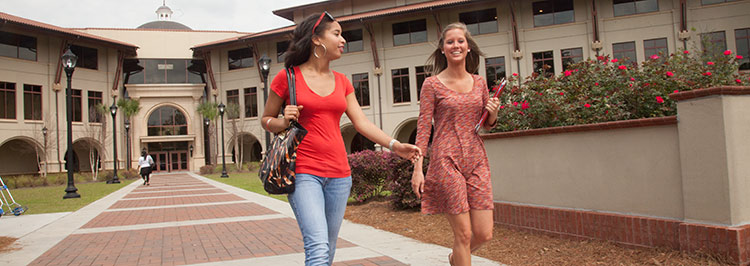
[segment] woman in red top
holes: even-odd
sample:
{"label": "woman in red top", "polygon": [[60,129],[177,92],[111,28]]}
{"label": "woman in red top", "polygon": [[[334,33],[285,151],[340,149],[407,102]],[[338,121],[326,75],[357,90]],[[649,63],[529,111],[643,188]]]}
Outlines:
{"label": "woman in red top", "polygon": [[[472,75],[478,68],[481,52],[463,23],[452,23],[444,29],[438,42],[438,47],[430,57],[433,75],[425,80],[422,86],[416,143],[420,149],[426,150],[433,121],[434,119],[434,134],[430,162],[426,179],[421,170],[413,172],[412,187],[417,196],[422,198],[421,205],[423,213],[430,214],[445,213],[454,233],[453,251],[448,257],[451,265],[471,265],[471,251],[492,238],[493,219],[492,212],[493,207],[491,181],[488,161],[482,140],[474,129],[485,109],[489,115],[483,127],[489,129],[495,126],[499,104],[499,99],[489,97],[486,81],[481,76]],[[415,163],[415,169],[422,169],[422,158]]]}
{"label": "woman in red top", "polygon": [[275,77],[271,84],[272,91],[269,95],[261,121],[266,130],[276,133],[287,128],[291,120],[296,120],[309,131],[297,150],[295,192],[288,195],[289,202],[296,216],[303,238],[306,260],[305,265],[332,265],[337,237],[344,213],[352,182],[346,151],[339,127],[341,116],[345,112],[359,133],[384,147],[388,147],[402,157],[414,160],[422,154],[415,145],[403,144],[388,136],[365,117],[353,93],[352,83],[342,74],[329,69],[330,61],[340,58],[346,41],[341,35],[342,31],[341,27],[329,13],[309,16],[296,27],[288,50],[285,55],[285,67],[294,69],[296,90],[297,106],[286,105],[283,118],[277,118],[281,105],[289,99],[286,73],[283,69]]}

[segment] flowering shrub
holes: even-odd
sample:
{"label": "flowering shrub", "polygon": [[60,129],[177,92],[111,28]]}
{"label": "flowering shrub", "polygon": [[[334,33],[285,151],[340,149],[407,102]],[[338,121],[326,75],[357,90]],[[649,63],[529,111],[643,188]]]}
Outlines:
{"label": "flowering shrub", "polygon": [[[724,85],[750,85],[750,76],[738,73],[738,67],[743,58],[728,51],[716,54],[704,52],[694,56],[688,49],[671,55],[653,55],[639,66],[603,56],[577,63],[559,75],[548,78],[535,73],[525,79],[522,86],[509,86],[500,95],[501,105],[498,115],[499,123],[492,131],[497,132],[603,122],[675,115],[676,111],[675,102],[667,96],[671,93]],[[511,85],[519,79],[515,73],[509,79]]]}
{"label": "flowering shrub", "polygon": [[[392,153],[392,161],[396,164],[387,180],[388,188],[392,193],[390,196],[395,208],[400,209],[419,209],[421,205],[421,200],[417,198],[412,189],[411,182],[414,166],[410,161],[402,158]],[[429,163],[429,153],[423,157],[423,173],[426,173]]]}
{"label": "flowering shrub", "polygon": [[[421,207],[421,202],[412,191],[411,186],[411,179],[413,168],[413,164],[408,160],[402,158],[394,153],[387,151],[376,151],[366,150],[356,153],[350,154],[348,157],[352,173],[352,183],[351,195],[353,199],[359,202],[363,202],[367,200],[380,195],[386,189],[391,192],[390,199],[396,208],[401,209],[413,209]],[[423,159],[423,170],[426,171],[429,161],[429,154]]]}

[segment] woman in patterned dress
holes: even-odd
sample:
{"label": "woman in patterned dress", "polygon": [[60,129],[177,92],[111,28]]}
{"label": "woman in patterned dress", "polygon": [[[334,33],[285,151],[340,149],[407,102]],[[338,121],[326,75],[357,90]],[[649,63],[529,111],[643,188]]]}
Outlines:
{"label": "woman in patterned dress", "polygon": [[[471,265],[471,252],[492,238],[493,220],[492,212],[493,207],[491,181],[488,161],[482,140],[474,129],[485,109],[490,113],[483,126],[487,130],[496,125],[499,102],[498,98],[490,98],[486,81],[478,75],[471,75],[478,69],[481,52],[463,23],[452,23],[443,30],[436,49],[428,61],[432,68],[433,75],[425,80],[422,86],[416,144],[421,150],[426,151],[434,119],[434,135],[431,147],[431,159],[426,178],[422,171],[414,171],[412,179],[412,187],[417,196],[422,198],[422,212],[426,214],[445,213],[454,234],[453,252],[447,256],[451,265]],[[422,169],[422,158],[416,161],[414,169]]]}

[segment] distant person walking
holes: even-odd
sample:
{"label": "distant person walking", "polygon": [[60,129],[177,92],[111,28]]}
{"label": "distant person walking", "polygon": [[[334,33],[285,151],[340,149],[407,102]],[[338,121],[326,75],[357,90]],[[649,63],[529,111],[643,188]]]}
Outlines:
{"label": "distant person walking", "polygon": [[150,175],[153,170],[154,165],[155,166],[153,158],[149,155],[147,154],[146,149],[143,149],[141,153],[141,157],[139,157],[139,162],[140,174],[143,180],[144,180],[144,184],[142,184],[147,186],[150,185]]}
{"label": "distant person walking", "polygon": [[422,85],[416,144],[422,150],[426,152],[434,119],[434,133],[430,161],[426,177],[422,171],[422,157],[416,161],[412,178],[412,187],[416,195],[422,199],[421,204],[422,212],[426,214],[446,214],[454,235],[453,252],[448,255],[450,265],[471,266],[471,252],[492,238],[493,222],[493,201],[489,165],[483,141],[474,129],[485,109],[490,113],[482,127],[489,130],[496,125],[499,106],[498,98],[490,98],[487,83],[481,76],[473,75],[478,68],[481,52],[463,23],[452,23],[443,30],[436,49],[428,60],[432,68],[433,76],[426,79]]}
{"label": "distant person walking", "polygon": [[415,145],[403,144],[389,136],[367,119],[356,99],[353,86],[344,74],[333,71],[329,68],[331,61],[341,57],[346,42],[342,35],[342,27],[327,11],[307,17],[299,23],[294,31],[289,49],[285,54],[285,67],[294,69],[297,105],[285,105],[283,118],[278,117],[279,111],[289,99],[289,87],[285,70],[281,70],[270,84],[271,91],[267,100],[261,122],[265,129],[271,132],[279,132],[287,128],[293,119],[309,131],[297,149],[295,191],[287,196],[297,220],[303,239],[305,254],[305,266],[331,265],[335,254],[336,242],[352,185],[352,179],[340,127],[341,116],[345,113],[359,133],[384,147],[388,147],[399,156],[415,160],[421,153]]}

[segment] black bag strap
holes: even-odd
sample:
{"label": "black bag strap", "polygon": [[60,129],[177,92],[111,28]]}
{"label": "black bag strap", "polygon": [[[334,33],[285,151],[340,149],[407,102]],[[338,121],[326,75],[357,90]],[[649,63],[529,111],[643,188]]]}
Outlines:
{"label": "black bag strap", "polygon": [[292,105],[297,105],[296,96],[296,90],[295,81],[296,83],[295,75],[293,67],[290,67],[286,68],[287,79],[289,91],[289,97],[291,106]]}

